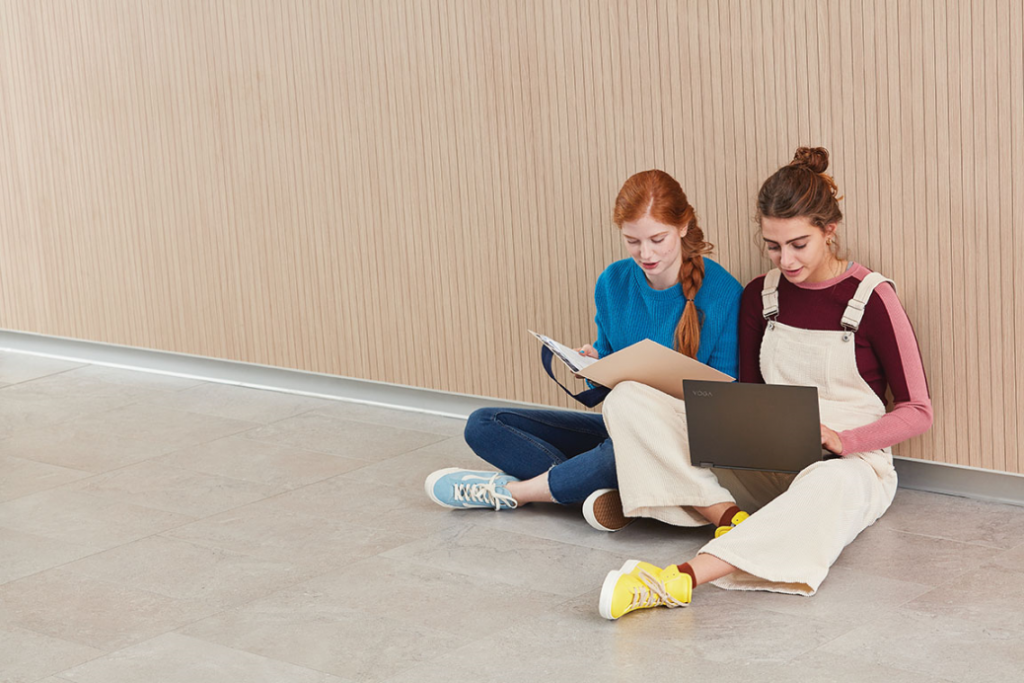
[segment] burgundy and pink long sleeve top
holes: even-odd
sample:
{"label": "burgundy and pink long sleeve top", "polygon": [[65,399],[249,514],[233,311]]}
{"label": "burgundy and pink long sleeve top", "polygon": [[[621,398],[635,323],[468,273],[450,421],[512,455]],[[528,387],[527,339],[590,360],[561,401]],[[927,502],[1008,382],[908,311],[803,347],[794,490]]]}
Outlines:
{"label": "burgundy and pink long sleeve top", "polygon": [[[911,324],[892,286],[884,282],[877,287],[867,304],[861,324],[855,336],[855,353],[859,373],[884,403],[887,385],[891,391],[894,403],[891,411],[874,423],[839,433],[845,455],[888,447],[925,432],[932,424],[932,407],[919,347]],[[861,281],[871,271],[854,262],[841,276],[819,283],[795,285],[782,278],[779,284],[779,322],[793,327],[817,330],[842,330],[841,321],[845,309]],[[741,299],[739,341],[739,379],[743,382],[764,383],[759,364],[761,341],[767,326],[762,310],[763,275],[746,285]]]}

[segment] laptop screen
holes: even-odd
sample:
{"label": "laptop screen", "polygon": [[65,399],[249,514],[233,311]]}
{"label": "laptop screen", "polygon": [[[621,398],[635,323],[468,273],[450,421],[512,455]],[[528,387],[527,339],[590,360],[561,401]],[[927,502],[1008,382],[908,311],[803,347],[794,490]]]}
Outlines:
{"label": "laptop screen", "polygon": [[712,382],[683,380],[691,461],[694,466],[796,473],[822,458],[817,387]]}

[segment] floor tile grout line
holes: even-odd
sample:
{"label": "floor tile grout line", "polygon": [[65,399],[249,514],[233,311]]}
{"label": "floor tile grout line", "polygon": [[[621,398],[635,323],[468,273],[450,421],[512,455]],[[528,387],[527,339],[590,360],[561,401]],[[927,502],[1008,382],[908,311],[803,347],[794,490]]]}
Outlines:
{"label": "floor tile grout line", "polygon": [[[64,426],[83,417],[100,414],[109,411],[107,410],[102,410],[94,413],[87,413],[80,415],[43,424],[34,425],[24,429],[18,429],[8,433],[0,437],[0,442],[5,441],[8,439],[45,428],[51,428]],[[128,403],[109,410],[116,410],[132,404]]]}
{"label": "floor tile grout line", "polygon": [[[95,473],[89,471],[63,465],[58,465],[51,463],[37,460],[19,455],[4,454],[0,454],[0,457],[4,457],[29,463],[65,470],[76,473],[81,473],[88,476],[82,478],[87,478]],[[52,487],[35,491],[26,495],[30,495],[34,493],[46,491],[58,486],[62,486],[71,482],[63,482]],[[20,495],[9,499],[0,499],[0,504],[23,497],[25,497]],[[2,440],[0,440],[0,445],[2,445]]]}
{"label": "floor tile grout line", "polygon": [[[0,582],[0,590],[9,584],[41,574],[51,570],[61,568],[87,558],[106,552],[110,548],[101,548],[80,557],[79,557],[26,574],[26,575]],[[93,549],[93,547],[80,545],[72,542],[54,539],[37,534],[14,529],[0,525],[0,528],[20,534],[31,536],[45,540],[77,547],[85,549]]]}
{"label": "floor tile grout line", "polygon": [[[502,532],[524,537],[530,539],[544,541],[560,545],[568,545],[585,550],[606,553],[610,555],[619,555],[624,558],[628,557],[624,553],[617,553],[608,550],[586,546],[581,546],[566,542],[536,536],[524,533],[505,530],[501,530]],[[465,522],[467,528],[461,529],[454,525],[431,534],[431,536],[457,529],[460,534],[473,529],[488,533],[493,533],[495,529],[479,525],[472,522]],[[593,591],[594,587],[589,587],[582,591],[569,595],[540,590],[548,594],[569,600],[576,599],[585,594]],[[424,562],[433,568],[468,576],[477,576],[473,573],[461,571],[457,568],[443,567]],[[422,537],[378,554],[383,555],[397,551],[409,544],[423,542]],[[501,582],[507,585],[516,586],[505,582]]]}
{"label": "floor tile grout line", "polygon": [[[126,390],[133,392],[129,399],[142,404],[155,396],[145,399],[140,399],[139,396],[146,393],[165,394],[175,394],[195,388],[202,385],[197,385],[180,389],[163,389],[151,387],[108,382],[99,379],[99,382],[109,385],[109,393],[94,390],[81,392],[82,398],[97,397],[113,397]],[[54,378],[80,370],[84,367],[95,367],[90,365],[86,365],[45,376],[7,385],[0,387],[0,397],[4,397],[7,390],[23,387],[39,381]],[[38,398],[54,398],[51,394],[45,391],[27,392]],[[9,398],[16,401],[22,394],[10,392]],[[115,410],[123,406],[116,406],[108,410]],[[134,395],[137,390],[140,394]]]}
{"label": "floor tile grout line", "polygon": [[[84,418],[92,417],[128,408],[139,405],[147,405],[142,401],[137,399],[137,397],[132,397],[132,399],[122,404],[117,405],[113,407],[93,412],[89,412],[66,419],[39,425],[35,425],[29,428],[14,431],[0,437],[0,443],[16,436],[22,436],[40,430],[61,427]],[[87,433],[97,433],[87,429],[82,430]],[[126,438],[131,438],[124,435],[117,435]],[[241,430],[252,429],[252,426],[245,429]],[[187,412],[185,411],[175,411],[178,412]]]}
{"label": "floor tile grout line", "polygon": [[881,663],[866,659],[863,659],[846,654],[829,652],[822,649],[834,642],[849,635],[852,631],[868,626],[872,623],[877,623],[878,619],[872,622],[859,625],[854,629],[829,640],[814,648],[805,654],[809,654],[817,652],[821,650],[821,655],[833,658],[837,656],[857,662],[883,668],[919,676],[923,676],[936,679],[948,683],[959,683],[954,679],[944,678],[931,673],[926,672],[894,665],[890,663]]}
{"label": "floor tile grout line", "polygon": [[[157,634],[153,638],[185,628],[203,620],[225,613],[266,598],[276,593],[291,589],[299,585],[319,578],[338,570],[335,568],[328,568],[321,572],[317,571],[294,582],[282,586],[266,594],[223,607],[207,603],[216,610],[213,613],[200,617]],[[0,584],[1,587],[56,569],[62,568],[88,558],[125,547],[141,541],[155,538],[187,544],[203,551],[211,551],[215,549],[183,539],[161,536],[172,528],[161,531],[121,544],[57,565],[52,566],[29,575]],[[133,590],[169,600],[180,602],[184,599],[163,593],[131,585]],[[259,561],[265,561],[265,558],[234,550],[224,550],[221,552]],[[115,587],[123,585],[109,579],[85,574],[89,580]],[[23,628],[47,637],[59,640],[68,640],[49,635],[28,627],[12,624],[19,628]],[[100,648],[78,641],[68,641],[87,647]],[[125,647],[130,647],[152,639],[148,638]],[[109,654],[125,648],[119,648],[106,653]],[[200,518],[194,521],[201,521],[207,518]],[[381,554],[377,553],[365,559]]]}
{"label": "floor tile grout line", "polygon": [[[64,669],[57,673],[46,676],[39,680],[45,680],[51,676],[74,683],[73,681],[62,676],[62,674],[90,663],[129,649],[134,648],[170,634],[175,634],[183,637],[201,641],[214,646],[254,656],[272,662],[276,662],[330,676],[334,675],[318,669],[271,657],[240,648],[230,646],[203,638],[192,636],[178,632],[182,629],[216,615],[211,614],[183,625],[178,626],[119,648],[107,651],[96,657]],[[39,634],[48,637],[53,637],[46,634]]]}
{"label": "floor tile grout line", "polygon": [[[643,559],[637,555],[645,555],[644,551],[636,552],[637,548],[630,548],[616,549],[594,545],[588,545],[584,542],[576,541],[563,538],[552,538],[548,536],[525,532],[514,532],[521,535],[547,541],[569,545],[583,549],[605,552],[624,556],[629,555],[631,559]],[[685,540],[681,545],[680,562],[684,561],[691,550],[687,548]],[[473,523],[474,526],[485,529],[494,530],[494,528],[479,524]],[[696,551],[699,547],[703,547],[704,543],[700,543],[692,549],[693,554],[696,555]],[[617,567],[609,567],[609,571]],[[508,531],[503,528],[502,531]]]}
{"label": "floor tile grout line", "polygon": [[887,528],[883,529],[890,532],[934,540],[944,541],[954,543],[990,550],[1001,551],[1007,551],[1020,546],[1013,546],[1009,548],[1000,547],[978,542],[966,541],[942,536],[938,536],[903,530],[892,528]]}
{"label": "floor tile grout line", "polygon": [[[394,458],[409,454],[426,447],[419,447],[393,455],[381,460],[364,460],[291,445],[246,438],[243,430],[202,442],[133,462],[100,472],[67,468],[88,475],[70,482],[65,482],[52,487],[31,492],[5,500],[0,501],[1,505],[35,495],[54,491],[61,488],[86,483],[93,479],[142,465],[189,449],[208,445],[227,438],[237,438],[258,443],[265,443],[290,448],[328,457],[360,462],[361,466],[296,487],[286,489],[262,499],[242,504],[242,506],[260,502],[287,493],[335,479]],[[207,476],[220,478],[247,484],[261,484],[262,482],[236,478],[175,465],[161,463],[161,466]],[[136,503],[121,502],[125,504],[134,505],[161,512],[173,514],[187,514]],[[85,490],[70,489],[70,492],[80,493],[104,502],[110,502]],[[64,467],[47,462],[15,456],[8,456],[30,462],[57,467]],[[238,508],[229,508],[213,514],[219,514]]]}
{"label": "floor tile grout line", "polygon": [[[249,431],[267,426],[271,426],[280,422],[300,416],[319,409],[318,407],[313,407],[266,422],[255,422],[245,419],[233,417],[227,417],[223,415],[202,411],[177,408],[166,408],[169,410],[175,410],[179,412],[206,417],[212,417],[221,419],[247,422],[257,426],[249,428]],[[139,404],[150,405],[156,405],[147,401],[140,401]],[[181,391],[188,391],[197,387],[190,387]],[[215,386],[221,386],[214,383],[205,383]],[[247,387],[237,387],[243,389],[250,389]]]}
{"label": "floor tile grout line", "polygon": [[[349,456],[343,456],[332,453],[303,446],[298,446],[291,444],[247,437],[243,434],[232,435],[230,438],[235,438],[250,442],[270,445],[302,451],[307,453],[348,460],[353,460],[369,464],[373,464],[377,462],[384,462],[381,460],[366,460]],[[174,451],[175,453],[186,449],[179,449],[179,451]]]}
{"label": "floor tile grout line", "polygon": [[[124,646],[111,649],[106,649],[80,641],[52,635],[43,632],[30,626],[26,626],[12,622],[11,625],[21,629],[28,630],[48,638],[64,641],[82,646],[104,651],[105,652],[95,659],[107,656],[127,648],[135,646],[174,631],[184,626],[174,627],[162,632]],[[181,602],[181,599],[170,596],[143,588],[131,586],[132,590],[151,595],[160,598]],[[91,581],[110,586],[119,587],[123,585],[110,580],[87,575],[86,577]],[[214,615],[210,614],[189,622],[185,625],[190,625],[196,622]],[[67,563],[58,567],[52,567],[47,570],[60,568],[71,563]],[[219,614],[230,609],[230,607],[215,613]],[[62,670],[66,671],[81,665],[81,664]],[[78,558],[82,560],[87,558]],[[216,608],[216,606],[210,605],[212,607]],[[30,577],[22,577],[23,579]],[[20,581],[20,578],[15,581]]]}
{"label": "floor tile grout line", "polygon": [[[271,422],[252,427],[247,427],[235,432],[228,433],[208,440],[186,445],[164,453],[160,453],[137,461],[126,463],[121,466],[99,472],[77,469],[54,464],[49,462],[28,457],[12,456],[30,462],[87,473],[89,476],[75,481],[85,481],[89,479],[125,469],[147,462],[185,451],[189,449],[207,446],[220,440],[228,438],[236,438],[259,443],[275,445],[327,456],[359,461],[367,464],[363,467],[386,461],[386,460],[404,455],[429,447],[453,437],[431,432],[418,432],[420,433],[443,437],[434,442],[392,455],[384,459],[366,460],[349,456],[341,456],[331,453],[302,446],[262,439],[248,437],[247,434],[263,427],[268,426],[317,409],[316,408]],[[52,490],[73,482],[67,482],[64,484],[59,484],[53,487],[32,492],[0,502],[5,503],[39,493]],[[134,403],[129,403],[110,410],[118,410],[136,405],[144,405],[146,402],[138,402]],[[96,432],[86,429],[84,433],[92,433],[98,436],[108,436],[100,432]],[[222,417],[203,413],[189,413],[209,417]],[[377,426],[388,426],[377,423],[365,422]],[[245,482],[249,482],[249,480],[235,479],[237,481]],[[93,413],[89,415],[101,414],[108,411],[100,411],[100,413]],[[126,438],[135,438],[122,435],[114,435]],[[67,423],[54,423],[53,427],[58,425]],[[4,440],[10,437],[4,437],[4,439],[0,439],[0,444]],[[352,471],[356,471],[363,468],[359,467]],[[31,431],[41,428],[34,427]],[[79,418],[77,417],[68,421],[72,421]],[[225,476],[223,475],[210,475],[213,476]],[[199,470],[188,470],[199,472]],[[221,418],[224,419],[234,419],[232,418]],[[404,430],[407,431],[417,431],[415,430]],[[178,411],[181,412],[190,412],[188,411]],[[224,478],[234,479],[230,477]]]}
{"label": "floor tile grout line", "polygon": [[82,362],[81,364],[74,367],[38,376],[4,385],[0,388],[0,392],[9,388],[39,380],[57,376],[87,367],[92,366],[92,364],[87,362]]}
{"label": "floor tile grout line", "polygon": [[[376,421],[360,419],[355,417],[346,417],[324,416],[325,418],[339,421],[384,427],[401,431],[442,437],[439,442],[453,437],[453,435],[415,429],[404,427],[399,427]],[[325,410],[325,407],[317,407],[275,421],[261,426],[261,427],[272,426],[281,422],[314,412]],[[454,419],[452,418],[438,418],[441,419]]]}
{"label": "floor tile grout line", "polygon": [[[254,603],[266,600],[279,593],[297,589],[303,585],[320,579],[331,574],[342,570],[332,567],[321,572],[317,572],[294,583],[280,587],[264,595],[234,604],[212,614],[201,617],[187,623],[178,626],[160,635],[165,635],[172,632],[209,643],[213,645],[251,654],[268,660],[281,662],[336,677],[337,675],[308,665],[267,656],[247,649],[228,645],[199,636],[190,635],[180,632],[200,622],[232,612],[236,612]],[[368,561],[381,556],[388,551],[382,551],[359,559],[355,564]],[[462,644],[459,648],[473,644],[483,639],[495,635],[491,633]],[[445,631],[449,635],[461,638],[461,634],[449,631]],[[381,558],[389,561],[402,562],[393,558]],[[353,612],[364,612],[365,610],[353,608]],[[424,662],[419,662],[407,668],[413,668]],[[401,669],[396,675],[408,669]],[[428,630],[425,626],[422,630]]]}
{"label": "floor tile grout line", "polygon": [[[244,434],[272,425],[319,410],[323,410],[324,406],[315,406],[308,409],[289,415],[283,417],[279,419],[262,423],[250,422],[251,426],[245,428],[238,431],[227,434],[202,442],[183,447],[170,452],[152,457],[160,457],[189,448],[198,446],[207,445],[220,439],[235,436],[239,438],[245,438],[254,441],[264,441],[260,439],[254,439],[244,436]],[[56,426],[88,416],[93,415],[99,415],[107,412],[111,412],[116,410],[120,410],[134,406],[150,406],[155,405],[149,401],[151,400],[143,399],[131,401],[124,404],[109,409],[74,417],[67,420],[54,423],[47,426]],[[248,420],[239,420],[236,418],[225,418],[224,416],[201,412],[184,410],[179,410],[176,412],[198,415],[223,419],[231,419],[243,422]],[[426,432],[419,430],[414,430],[399,428],[405,431],[411,431],[441,437],[436,441],[429,445],[440,442],[452,437],[451,436],[434,432]],[[344,421],[357,422],[365,424],[371,424],[377,426],[386,427],[390,426],[379,422],[354,419],[336,418]],[[115,468],[112,470],[107,470],[101,473],[92,473],[93,475],[100,474],[105,474],[108,472],[115,471],[124,467],[129,467],[138,463],[129,463],[119,468]],[[59,373],[54,373],[50,376],[61,374],[80,368],[73,368]],[[51,464],[44,461],[34,460],[32,462],[39,462],[43,464]],[[196,387],[190,387],[180,391],[186,391]],[[24,430],[27,432],[38,428],[34,427],[30,430]],[[7,436],[16,436],[15,432]],[[325,453],[328,455],[334,455],[330,453]],[[313,452],[323,452],[314,450]],[[78,367],[87,367],[88,365]],[[169,407],[168,410],[174,410]],[[368,461],[372,463],[377,461]],[[322,399],[326,401],[330,399]],[[150,457],[145,460],[150,460]]]}
{"label": "floor tile grout line", "polygon": [[[4,501],[0,501],[1,504],[24,498],[39,493],[51,492],[62,487],[77,483],[83,483],[100,476],[104,476],[130,468],[186,449],[200,446],[204,446],[224,438],[232,437],[250,430],[248,427],[237,432],[233,432],[198,443],[185,446],[166,453],[158,454],[152,456],[138,461],[127,463],[121,466],[99,472],[90,472],[86,470],[77,470],[90,473],[89,475],[73,482],[69,482]],[[35,460],[30,458],[20,458],[34,462],[60,467],[44,461]],[[131,403],[111,410],[117,410],[134,405],[138,405],[138,403]],[[83,430],[87,433],[93,433],[99,436],[110,436],[97,432],[90,432],[90,430]],[[148,508],[164,512],[170,512],[173,514],[182,514],[157,508]],[[221,476],[230,480],[232,478],[221,475],[209,475],[212,476]],[[126,438],[134,438],[123,435],[114,435]],[[82,493],[89,494],[85,491],[77,491]],[[140,505],[140,507],[150,507],[148,506]],[[234,480],[243,482],[246,480]],[[96,495],[91,497],[98,498]]]}
{"label": "floor tile grout line", "polygon": [[90,647],[101,652],[96,656],[88,659],[54,673],[49,674],[36,681],[44,681],[51,677],[58,678],[63,681],[73,682],[60,675],[77,667],[85,665],[108,656],[117,650],[106,651],[102,648],[98,648],[75,641],[71,641],[63,638],[59,638],[46,634],[34,629],[22,626],[15,627],[26,630],[44,637],[86,647]]}
{"label": "floor tile grout line", "polygon": [[[173,526],[140,538],[150,538],[154,536],[158,536],[199,522],[205,521],[217,516],[230,512],[237,511],[243,508],[260,504],[267,502],[284,495],[300,491],[310,487],[325,483],[343,476],[346,473],[341,473],[314,482],[310,482],[294,488],[283,490],[261,499],[244,503],[234,507],[228,508],[206,516],[196,518],[178,525]],[[386,528],[374,527],[368,527],[383,531],[389,531]],[[321,517],[317,515],[308,514],[308,516],[320,519]]]}
{"label": "floor tile grout line", "polygon": [[[256,501],[252,501],[208,515],[201,517],[196,517],[192,519],[170,527],[165,528],[155,532],[134,538],[124,543],[117,544],[108,548],[103,548],[94,553],[50,567],[2,584],[0,586],[48,571],[57,568],[72,564],[80,560],[120,548],[142,540],[150,539],[156,537],[162,537],[163,534],[200,522],[204,521],[216,516],[270,500],[279,496],[306,488],[323,482],[329,479],[333,479],[341,475],[336,475],[326,479],[304,485],[294,489],[285,490],[268,497]],[[33,535],[45,539],[57,542],[68,542],[42,535],[11,528],[0,524],[1,527],[17,533]],[[103,502],[109,502],[95,496],[88,496]],[[152,508],[147,508],[160,512],[166,512],[168,511]],[[183,540],[170,537],[164,537],[170,540]],[[197,544],[191,543],[189,544],[206,549],[206,548]],[[256,557],[246,554],[240,553],[248,557]],[[116,501],[109,505],[118,504]],[[172,512],[168,514],[182,514]],[[387,531],[387,529],[378,529],[382,531]],[[315,515],[309,515],[315,517]]]}
{"label": "floor tile grout line", "polygon": [[[926,589],[922,593],[891,606],[887,606],[887,614],[905,606],[923,596],[940,588],[945,584],[933,586],[926,584],[917,584]],[[814,616],[799,615],[770,606],[753,605],[749,608],[762,610],[787,617],[808,618],[824,621],[830,620]],[[853,625],[846,633],[839,635],[827,642],[816,646],[814,650],[823,647],[833,640],[843,637],[852,631],[880,621],[882,617],[876,617]],[[743,605],[742,595],[745,591],[727,591],[730,595],[730,604]],[[883,579],[888,578],[867,572],[859,571],[862,575]]]}

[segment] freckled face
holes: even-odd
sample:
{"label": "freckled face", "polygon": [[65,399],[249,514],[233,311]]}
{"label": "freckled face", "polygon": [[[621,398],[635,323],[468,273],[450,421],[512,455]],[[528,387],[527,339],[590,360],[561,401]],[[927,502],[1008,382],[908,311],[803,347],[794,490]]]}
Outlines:
{"label": "freckled face", "polygon": [[832,234],[836,228],[836,224],[829,224],[824,232],[805,217],[777,218],[762,217],[761,222],[761,230],[771,262],[781,270],[785,278],[793,283],[811,283],[822,282],[835,276],[835,265],[837,260],[826,242],[827,234]]}
{"label": "freckled face", "polygon": [[682,256],[681,239],[686,235],[687,227],[680,228],[659,222],[649,215],[645,215],[637,221],[622,223],[621,233],[630,256],[642,268],[649,283],[654,289],[666,289],[678,283]]}

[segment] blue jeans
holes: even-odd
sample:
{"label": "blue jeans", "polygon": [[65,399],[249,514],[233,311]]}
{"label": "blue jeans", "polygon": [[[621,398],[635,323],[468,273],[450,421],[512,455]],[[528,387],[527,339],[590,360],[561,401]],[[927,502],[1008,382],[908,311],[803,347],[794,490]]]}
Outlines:
{"label": "blue jeans", "polygon": [[476,410],[469,418],[465,430],[466,442],[478,456],[502,471],[522,480],[533,478],[547,472],[550,491],[555,501],[562,504],[582,502],[590,493],[602,488],[618,488],[612,445],[601,415],[566,411],[490,408]]}

